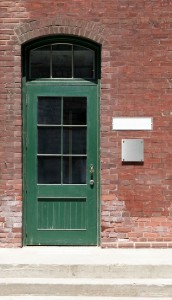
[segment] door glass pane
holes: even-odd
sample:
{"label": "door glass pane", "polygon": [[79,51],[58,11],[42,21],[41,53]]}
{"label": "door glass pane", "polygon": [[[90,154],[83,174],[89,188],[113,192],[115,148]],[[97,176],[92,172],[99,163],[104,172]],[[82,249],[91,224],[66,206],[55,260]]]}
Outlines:
{"label": "door glass pane", "polygon": [[60,184],[61,182],[61,159],[57,157],[40,157],[42,156],[38,157],[38,183],[41,184]]}
{"label": "door glass pane", "polygon": [[94,52],[91,50],[84,47],[78,46],[74,46],[74,78],[93,78],[94,76]]}
{"label": "door glass pane", "polygon": [[50,45],[48,46],[46,46],[35,49],[30,51],[30,77],[33,78],[50,78],[50,53],[51,53],[50,49]]}
{"label": "door glass pane", "polygon": [[63,124],[66,125],[86,125],[86,98],[84,97],[64,97],[63,117]]}
{"label": "door glass pane", "polygon": [[47,124],[51,125],[56,124],[61,124],[61,98],[59,97],[39,97],[38,100],[38,124]]}
{"label": "door glass pane", "polygon": [[63,133],[63,153],[66,154],[86,154],[86,128],[64,128]]}
{"label": "door glass pane", "polygon": [[[38,97],[38,148],[38,183],[47,184],[86,184],[86,165],[87,143],[87,132],[86,119],[87,111],[86,113],[87,97]],[[61,178],[63,179],[61,183]]]}
{"label": "door glass pane", "polygon": [[62,44],[52,45],[52,77],[55,78],[71,78],[72,76],[72,45]]}
{"label": "door glass pane", "polygon": [[64,157],[63,160],[63,183],[66,184],[85,184],[86,182],[86,158],[84,157]]}
{"label": "door glass pane", "polygon": [[61,128],[41,127],[39,128],[38,129],[38,153],[41,154],[60,154],[61,152]]}

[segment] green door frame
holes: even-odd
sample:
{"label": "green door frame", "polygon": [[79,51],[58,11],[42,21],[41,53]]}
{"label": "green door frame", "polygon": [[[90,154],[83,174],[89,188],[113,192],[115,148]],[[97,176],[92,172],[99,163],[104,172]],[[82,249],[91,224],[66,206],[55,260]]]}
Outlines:
{"label": "green door frame", "polygon": [[[98,114],[97,123],[97,134],[98,132],[97,139],[97,223],[98,221],[97,228],[97,245],[101,244],[100,243],[100,158],[99,160],[100,154],[100,117],[99,119],[100,111],[100,75],[99,77],[100,71],[100,49],[99,44],[93,47],[97,54],[96,57],[97,60],[96,65],[96,78],[94,81],[82,80],[84,79],[78,80],[73,80],[75,79],[69,80],[51,80],[53,79],[45,80],[29,80],[28,75],[28,69],[27,65],[28,57],[29,50],[34,48],[35,46],[42,45],[43,41],[44,41],[44,44],[51,39],[44,40],[42,41],[36,41],[37,44],[33,43],[23,47],[23,71],[22,90],[22,94],[23,100],[22,104],[23,112],[23,245],[27,245],[27,162],[26,158],[27,146],[27,102],[27,86],[31,84],[34,86],[41,84],[48,85],[53,82],[55,84],[61,86],[95,86],[96,84],[97,90],[97,110]],[[57,38],[56,42],[59,42],[60,39],[64,40],[64,35],[62,38],[58,37]],[[70,37],[70,42],[74,42],[76,39]],[[65,41],[69,41],[69,37],[65,37]],[[87,40],[84,44],[90,45]]]}

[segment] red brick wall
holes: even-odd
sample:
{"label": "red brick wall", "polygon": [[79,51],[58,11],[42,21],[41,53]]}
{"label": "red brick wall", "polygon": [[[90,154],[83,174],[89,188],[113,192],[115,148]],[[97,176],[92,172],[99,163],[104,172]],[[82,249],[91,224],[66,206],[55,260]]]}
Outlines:
{"label": "red brick wall", "polygon": [[[170,247],[172,243],[172,155],[172,138],[172,110],[171,106],[172,88],[172,0],[96,0],[79,0],[63,1],[46,0],[2,1],[0,3],[0,123],[1,127],[0,136],[0,247],[20,246],[22,241],[22,156],[21,137],[22,133],[21,82],[21,43],[36,36],[59,32],[83,35],[102,43],[101,113],[101,212],[102,237],[101,242],[103,247],[139,247],[143,246],[152,247]],[[143,165],[133,164],[125,165],[121,163],[121,138],[143,138],[145,142],[145,161]],[[116,116],[153,116],[153,131],[138,131],[134,132],[118,131],[112,131],[112,119]],[[57,25],[60,19],[61,26],[52,26],[53,22]],[[35,27],[39,25],[39,30]]]}

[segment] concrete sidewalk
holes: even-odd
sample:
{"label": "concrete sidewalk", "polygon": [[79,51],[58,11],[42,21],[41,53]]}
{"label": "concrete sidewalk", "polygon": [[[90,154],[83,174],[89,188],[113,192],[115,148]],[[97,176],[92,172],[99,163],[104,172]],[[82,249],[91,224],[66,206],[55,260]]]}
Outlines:
{"label": "concrete sidewalk", "polygon": [[136,297],[99,297],[100,296],[94,297],[86,297],[78,296],[70,297],[72,296],[67,297],[63,296],[2,296],[4,297],[0,297],[0,300],[18,300],[16,299],[23,300],[163,300],[171,300],[171,298],[154,298]]}
{"label": "concrete sidewalk", "polygon": [[113,264],[118,265],[123,265],[127,264],[132,265],[172,265],[172,249],[102,249],[98,247],[41,247],[6,248],[0,248],[0,265],[15,264],[43,264],[50,265],[48,264],[73,265],[77,265],[81,264],[88,265],[111,265]]}
{"label": "concrete sidewalk", "polygon": [[138,300],[136,299],[143,300],[171,300],[172,298],[157,298],[139,297],[105,297],[101,297],[97,296],[97,297],[72,296],[67,297],[63,296],[2,296],[4,297],[0,297],[0,300],[18,300],[16,299],[23,300]]}

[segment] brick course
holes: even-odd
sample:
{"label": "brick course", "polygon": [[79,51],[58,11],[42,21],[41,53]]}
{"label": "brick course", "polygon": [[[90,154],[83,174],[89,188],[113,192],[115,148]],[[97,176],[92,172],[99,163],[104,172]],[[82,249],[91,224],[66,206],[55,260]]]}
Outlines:
{"label": "brick course", "polygon": [[[96,0],[47,1],[43,0],[19,0],[11,1],[0,1],[0,123],[1,127],[0,138],[0,247],[18,247],[22,245],[22,113],[21,90],[21,45],[25,42],[41,36],[59,34],[71,34],[91,39],[102,45],[101,100],[100,118],[101,122],[101,211],[101,247],[171,247],[172,243],[172,143],[171,139],[172,133],[172,110],[171,106],[172,88],[172,13],[172,0]],[[121,138],[143,138],[145,142],[145,164],[121,164]],[[153,131],[138,131],[134,132],[118,131],[112,131],[112,119],[116,116],[153,116]]]}

